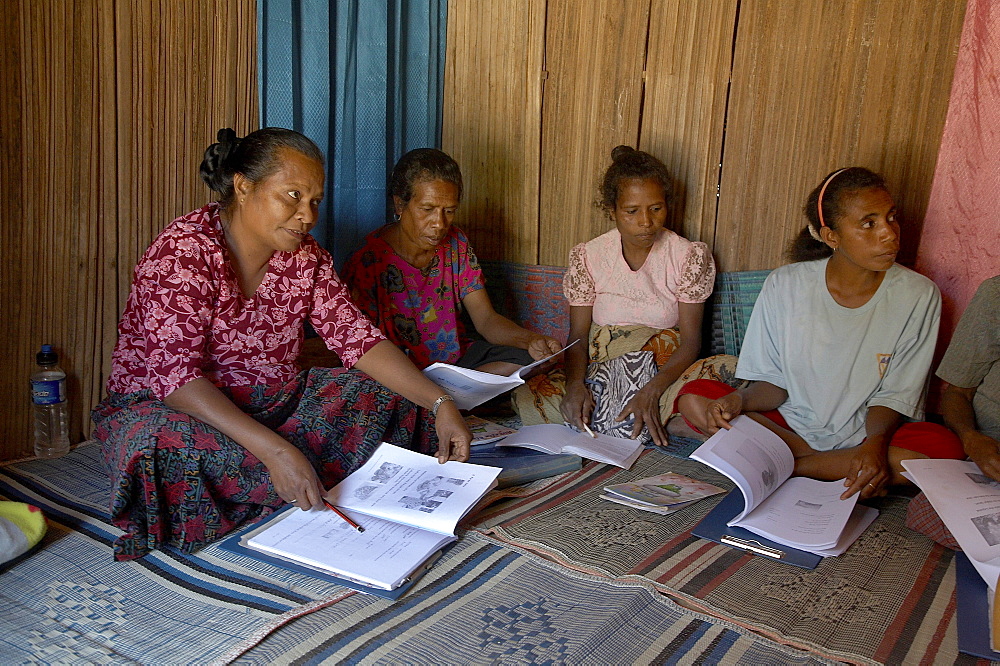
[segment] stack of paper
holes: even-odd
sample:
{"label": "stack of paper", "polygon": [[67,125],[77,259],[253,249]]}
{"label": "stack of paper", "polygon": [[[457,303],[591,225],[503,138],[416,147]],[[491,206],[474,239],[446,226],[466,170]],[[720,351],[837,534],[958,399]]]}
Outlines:
{"label": "stack of paper", "polygon": [[615,437],[599,433],[589,434],[579,432],[567,426],[552,424],[542,424],[523,427],[516,434],[506,437],[497,444],[498,447],[524,447],[551,454],[571,454],[628,469],[640,455],[643,449],[642,443],[638,440]]}
{"label": "stack of paper", "polygon": [[[930,503],[954,537],[989,589],[988,600],[995,600],[1000,576],[1000,482],[986,476],[972,461],[921,459],[902,461],[908,476],[926,495]],[[983,619],[988,616],[988,608],[970,609],[959,597],[958,602],[960,613],[964,609],[975,613]],[[1000,633],[994,623],[990,648],[994,651],[1000,650]],[[976,651],[971,652],[964,647],[960,635],[959,649],[978,656],[997,657]]]}

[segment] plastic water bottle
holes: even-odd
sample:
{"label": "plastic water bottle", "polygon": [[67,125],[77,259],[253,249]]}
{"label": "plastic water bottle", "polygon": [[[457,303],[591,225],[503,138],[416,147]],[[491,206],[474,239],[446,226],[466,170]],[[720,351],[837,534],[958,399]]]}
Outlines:
{"label": "plastic water bottle", "polygon": [[42,458],[55,458],[65,455],[71,449],[68,434],[68,408],[65,384],[66,374],[58,365],[58,356],[53,350],[51,345],[42,345],[41,351],[36,354],[38,369],[31,377],[31,387],[34,415],[34,451],[36,456]]}

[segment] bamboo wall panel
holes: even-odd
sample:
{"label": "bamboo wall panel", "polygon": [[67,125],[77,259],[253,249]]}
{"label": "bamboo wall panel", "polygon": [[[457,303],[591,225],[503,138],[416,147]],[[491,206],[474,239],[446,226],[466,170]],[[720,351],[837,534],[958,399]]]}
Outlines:
{"label": "bamboo wall panel", "polygon": [[713,244],[717,203],[717,191],[733,40],[738,0],[652,0],[650,15],[644,99],[640,132],[640,148],[658,157],[665,163],[675,180],[668,227],[688,238]]}
{"label": "bamboo wall panel", "polygon": [[600,177],[610,161],[610,151],[618,144],[637,145],[642,98],[642,84],[649,13],[649,0],[548,0],[545,49],[547,77],[545,82],[542,115],[541,182],[539,213],[539,246],[538,260],[541,264],[566,265],[571,246],[607,231],[613,225],[605,214],[594,206]]}
{"label": "bamboo wall panel", "polygon": [[133,265],[153,237],[174,217],[207,201],[209,194],[196,173],[203,152],[219,126],[234,126],[241,135],[257,124],[256,81],[256,12],[253,0],[158,0],[69,3],[62,0],[19,0],[3,28],[6,56],[0,67],[6,82],[16,81],[15,103],[8,99],[0,116],[0,137],[21,158],[5,166],[2,205],[19,223],[4,225],[0,235],[3,275],[0,306],[5,311],[9,358],[0,371],[0,382],[9,407],[3,423],[0,460],[31,454],[31,425],[27,381],[38,346],[45,341],[54,344],[69,375],[72,439],[78,441],[90,435],[89,409],[101,399]]}
{"label": "bamboo wall panel", "polygon": [[807,195],[825,174],[839,166],[863,165],[885,174],[905,224],[901,262],[912,261],[928,197],[944,122],[965,3],[934,0],[811,0],[807,2],[743,0],[740,8],[722,172],[715,252],[722,270],[766,269],[782,264],[784,247],[805,224],[801,209]]}
{"label": "bamboo wall panel", "polygon": [[448,14],[443,125],[443,149],[456,159],[462,170],[465,188],[456,223],[466,231],[482,259],[504,259],[531,264],[538,263],[538,237],[539,149],[541,125],[541,96],[545,15],[545,0],[530,0],[514,3],[507,0],[450,0]]}

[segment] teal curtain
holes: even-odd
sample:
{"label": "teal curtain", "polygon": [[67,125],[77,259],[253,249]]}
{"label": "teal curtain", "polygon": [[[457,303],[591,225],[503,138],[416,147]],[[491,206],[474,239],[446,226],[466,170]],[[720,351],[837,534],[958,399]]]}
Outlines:
{"label": "teal curtain", "polygon": [[327,157],[326,196],[314,237],[332,253],[338,268],[367,233],[385,222],[387,210],[386,181],[395,159],[413,147],[440,147],[447,0],[260,0],[258,6],[261,125],[286,127],[300,131],[318,144]]}

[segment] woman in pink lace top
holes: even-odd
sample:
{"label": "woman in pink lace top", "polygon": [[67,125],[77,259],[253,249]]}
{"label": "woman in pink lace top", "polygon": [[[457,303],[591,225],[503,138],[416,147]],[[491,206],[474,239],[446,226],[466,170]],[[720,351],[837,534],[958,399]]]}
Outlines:
{"label": "woman in pink lace top", "polygon": [[571,250],[563,290],[570,306],[570,342],[581,341],[566,352],[564,387],[558,372],[534,378],[516,394],[515,402],[525,423],[562,420],[579,427],[590,423],[595,401],[585,381],[591,364],[636,351],[652,351],[658,370],[648,382],[634,390],[617,415],[618,420],[634,419],[633,438],[646,428],[655,444],[666,445],[664,423],[672,411],[672,399],[665,400],[668,389],[697,358],[700,350],[703,304],[712,292],[716,267],[705,243],[692,242],[665,228],[672,181],[666,168],[655,156],[621,145],[612,151],[613,162],[604,175],[600,201],[616,228]]}

